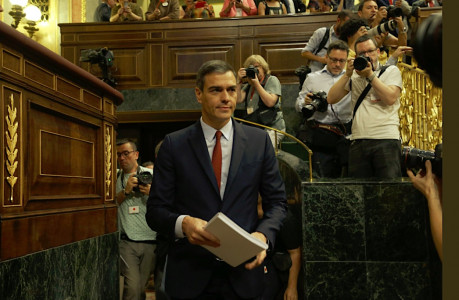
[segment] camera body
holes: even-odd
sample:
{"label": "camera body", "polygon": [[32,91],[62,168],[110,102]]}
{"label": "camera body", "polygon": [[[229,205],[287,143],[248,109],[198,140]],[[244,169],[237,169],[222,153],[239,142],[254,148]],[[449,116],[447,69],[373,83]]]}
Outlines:
{"label": "camera body", "polygon": [[354,61],[354,69],[361,71],[367,67],[368,62],[372,63],[371,62],[371,59],[372,58],[361,55],[357,57],[356,57]]}
{"label": "camera body", "polygon": [[249,78],[254,79],[258,73],[259,73],[258,68],[254,67],[253,65],[249,65],[249,67],[245,69],[246,73],[246,77]]}
{"label": "camera body", "polygon": [[[153,177],[151,173],[147,171],[142,171],[144,172],[140,172],[134,175],[132,175],[138,179],[138,185],[147,185],[152,183],[152,181]],[[133,191],[138,192],[140,191],[138,186],[137,186],[133,188]]]}
{"label": "camera body", "polygon": [[304,117],[304,118],[308,119],[317,111],[321,112],[325,112],[326,111],[328,107],[327,96],[326,92],[322,91],[321,91],[314,93],[311,97],[312,101],[311,103],[303,107],[301,111]]}
{"label": "camera body", "polygon": [[401,8],[393,5],[389,5],[386,10],[387,12],[387,18],[391,18],[400,17],[403,15],[403,12]]}
{"label": "camera body", "polygon": [[442,176],[442,144],[437,144],[434,151],[421,150],[416,148],[408,147],[403,147],[402,152],[402,163],[405,168],[414,169],[425,169],[425,161],[430,159],[432,166],[432,172],[436,175],[441,178]]}

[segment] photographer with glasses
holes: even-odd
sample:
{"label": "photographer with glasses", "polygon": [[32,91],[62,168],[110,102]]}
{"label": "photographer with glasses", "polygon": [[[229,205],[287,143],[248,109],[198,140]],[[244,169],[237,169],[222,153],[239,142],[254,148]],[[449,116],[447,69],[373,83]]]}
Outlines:
{"label": "photographer with glasses", "polygon": [[145,299],[145,289],[151,272],[154,268],[155,261],[156,233],[147,225],[145,217],[146,211],[146,204],[150,190],[152,175],[152,170],[138,165],[137,160],[139,156],[136,145],[133,141],[125,139],[117,142],[117,154],[120,171],[117,177],[116,188],[116,199],[119,206],[118,211],[120,226],[120,240],[119,244],[120,260],[120,271],[122,276],[124,276],[124,284],[123,299]]}
{"label": "photographer with glasses", "polygon": [[[351,98],[349,92],[339,103],[332,105],[328,105],[326,95],[331,87],[344,75],[349,49],[346,43],[340,40],[337,40],[329,45],[325,56],[326,66],[322,69],[308,75],[297,98],[295,107],[297,111],[303,113],[304,123],[301,127],[298,136],[302,141],[310,147],[313,152],[312,161],[313,168],[321,177],[334,178],[346,175],[348,155],[348,141],[346,138],[350,133],[350,121],[352,117],[351,105],[350,102]],[[319,96],[320,91],[325,92],[324,97]]]}
{"label": "photographer with glasses", "polygon": [[399,120],[400,94],[403,87],[400,70],[393,65],[381,67],[378,59],[380,52],[374,40],[367,35],[363,35],[355,41],[356,58],[348,60],[345,74],[330,88],[327,100],[329,104],[336,104],[351,92],[351,100],[353,112],[351,143],[349,151],[349,176],[360,178],[394,178],[401,177],[400,157],[401,145],[399,127]]}

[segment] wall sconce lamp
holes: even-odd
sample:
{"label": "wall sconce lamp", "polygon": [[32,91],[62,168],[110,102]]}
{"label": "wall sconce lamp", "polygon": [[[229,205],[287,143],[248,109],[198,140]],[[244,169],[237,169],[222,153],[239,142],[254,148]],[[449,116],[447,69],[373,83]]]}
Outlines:
{"label": "wall sconce lamp", "polygon": [[11,25],[13,28],[17,28],[19,23],[21,20],[25,15],[25,13],[23,11],[23,7],[27,5],[28,0],[11,0],[12,7],[10,12],[9,13],[9,14],[14,20]]}
{"label": "wall sconce lamp", "polygon": [[39,8],[33,5],[28,5],[24,10],[26,22],[28,26],[24,26],[24,28],[28,33],[30,38],[32,38],[35,32],[39,30],[39,29],[35,27],[37,22],[41,19],[41,12]]}

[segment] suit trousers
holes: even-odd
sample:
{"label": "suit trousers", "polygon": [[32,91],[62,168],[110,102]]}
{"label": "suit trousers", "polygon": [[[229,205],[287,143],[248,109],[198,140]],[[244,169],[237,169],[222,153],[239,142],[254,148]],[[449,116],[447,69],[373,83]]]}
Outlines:
{"label": "suit trousers", "polygon": [[120,266],[121,275],[125,277],[124,281],[123,298],[125,300],[137,300],[146,298],[145,290],[150,274],[154,268],[155,259],[155,255],[154,253],[156,246],[155,244],[137,242],[133,242],[125,240],[119,240],[119,250],[121,259]]}
{"label": "suit trousers", "polygon": [[195,298],[184,299],[178,298],[171,298],[171,300],[231,300],[258,300],[261,298],[242,298],[238,295],[237,295],[232,286],[229,278],[229,274],[231,267],[222,261],[216,261],[216,262],[211,279],[202,294]]}

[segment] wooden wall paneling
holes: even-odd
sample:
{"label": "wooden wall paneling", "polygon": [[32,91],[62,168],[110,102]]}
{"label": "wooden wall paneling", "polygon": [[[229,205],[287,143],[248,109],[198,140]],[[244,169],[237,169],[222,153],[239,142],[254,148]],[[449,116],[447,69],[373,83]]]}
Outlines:
{"label": "wooden wall paneling", "polygon": [[185,82],[186,82],[193,86],[196,80],[196,74],[200,66],[207,61],[217,59],[226,61],[231,63],[235,61],[235,44],[228,44],[222,45],[217,43],[214,45],[208,45],[204,46],[191,44],[190,45],[170,46],[167,52],[168,54],[169,67],[166,69],[168,73],[168,85],[180,85]]}
{"label": "wooden wall paneling", "polygon": [[150,64],[148,58],[148,49],[145,45],[144,47],[130,48],[121,48],[111,47],[110,50],[112,50],[114,54],[114,65],[115,67],[112,73],[116,77],[119,84],[118,88],[122,89],[126,86],[146,86],[149,80],[147,79],[148,69]]}
{"label": "wooden wall paneling", "polygon": [[269,64],[272,74],[278,77],[284,83],[298,83],[298,77],[294,74],[294,70],[301,65],[305,65],[305,59],[301,55],[301,51],[305,45],[300,42],[287,42],[282,44],[269,42],[265,43],[261,42],[258,46],[260,55],[264,57]]}
{"label": "wooden wall paneling", "polygon": [[105,234],[106,230],[105,220],[106,220],[105,209],[101,206],[99,209],[85,210],[44,215],[34,216],[26,218],[7,218],[2,220],[0,236],[1,253],[0,260],[4,260],[28,254],[34,252],[70,243],[77,240],[81,240]]}
{"label": "wooden wall paneling", "polygon": [[27,60],[25,60],[24,73],[24,77],[30,80],[35,83],[36,83],[53,90],[55,89],[55,78],[54,74],[50,72]]}
{"label": "wooden wall paneling", "polygon": [[[234,18],[230,19],[164,21],[152,23],[148,22],[139,22],[135,24],[97,23],[75,24],[59,24],[62,36],[75,35],[76,39],[70,38],[62,39],[63,56],[78,64],[78,58],[66,53],[68,47],[76,47],[78,54],[81,50],[106,46],[115,52],[115,64],[117,69],[114,74],[119,84],[118,89],[139,89],[157,87],[193,87],[197,68],[204,61],[210,59],[224,59],[238,69],[247,57],[253,54],[269,53],[272,61],[279,73],[281,83],[291,83],[295,79],[283,69],[292,67],[292,71],[302,63],[293,63],[293,57],[297,55],[295,48],[302,48],[316,29],[325,26],[331,26],[336,21],[337,13],[326,13],[322,14],[302,14],[290,16],[275,16]],[[282,68],[276,65],[284,55],[288,56],[290,62]],[[100,76],[96,69],[81,65],[95,75]]]}
{"label": "wooden wall paneling", "polygon": [[165,78],[164,73],[165,68],[164,63],[166,59],[165,52],[162,50],[166,47],[161,44],[151,44],[149,47],[149,52],[150,62],[146,69],[149,73],[150,81],[150,86],[155,87],[159,87],[165,84],[163,79]]}
{"label": "wooden wall paneling", "polygon": [[[83,117],[83,113],[69,108],[65,110],[59,105],[47,106],[40,102],[37,96],[32,96],[29,102],[28,131],[30,135],[29,150],[30,155],[29,176],[29,189],[30,193],[27,205],[27,209],[33,209],[73,207],[80,205],[90,205],[101,204],[103,196],[102,185],[97,183],[97,178],[103,175],[102,167],[103,153],[99,143],[103,140],[99,133],[102,131],[100,121],[94,118]],[[90,122],[84,120],[89,118]],[[103,176],[99,183],[103,181]]]}
{"label": "wooden wall paneling", "polygon": [[23,73],[23,65],[22,63],[23,59],[21,55],[5,47],[1,47],[3,48],[0,48],[2,53],[1,54],[2,61],[1,68],[15,73],[18,75],[22,75]]}

